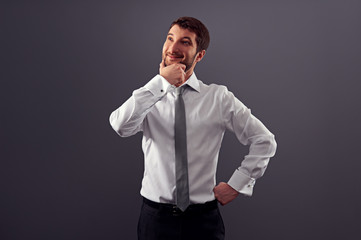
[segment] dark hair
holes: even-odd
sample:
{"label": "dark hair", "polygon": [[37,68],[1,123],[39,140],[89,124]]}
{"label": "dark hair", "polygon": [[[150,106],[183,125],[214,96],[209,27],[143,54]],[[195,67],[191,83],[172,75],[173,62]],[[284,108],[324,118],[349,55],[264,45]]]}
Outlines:
{"label": "dark hair", "polygon": [[204,24],[202,22],[195,18],[191,17],[180,17],[171,24],[170,28],[171,28],[175,25],[179,25],[178,26],[184,29],[188,29],[190,31],[195,33],[196,34],[197,52],[201,51],[202,50],[207,50],[208,46],[209,46],[210,38],[208,30]]}

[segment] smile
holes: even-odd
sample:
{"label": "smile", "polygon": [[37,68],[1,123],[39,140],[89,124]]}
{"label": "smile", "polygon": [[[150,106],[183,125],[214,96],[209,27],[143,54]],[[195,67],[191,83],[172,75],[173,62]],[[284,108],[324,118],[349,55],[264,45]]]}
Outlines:
{"label": "smile", "polygon": [[183,56],[179,55],[167,55],[170,60],[178,60],[183,58]]}

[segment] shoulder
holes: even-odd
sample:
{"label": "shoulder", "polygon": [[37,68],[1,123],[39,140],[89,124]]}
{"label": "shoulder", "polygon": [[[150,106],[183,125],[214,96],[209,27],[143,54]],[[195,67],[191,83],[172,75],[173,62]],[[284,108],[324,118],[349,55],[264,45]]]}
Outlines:
{"label": "shoulder", "polygon": [[206,96],[211,98],[217,101],[222,103],[222,102],[231,100],[234,96],[232,92],[230,92],[226,86],[214,83],[208,84],[203,83],[200,79],[199,81],[200,85],[200,90],[201,96],[206,97]]}
{"label": "shoulder", "polygon": [[206,84],[199,80],[200,85],[200,89],[201,95],[210,97],[215,100],[220,101],[221,105],[225,105],[239,101],[240,103],[240,100],[235,96],[233,92],[229,90],[227,86],[213,83],[211,84]]}
{"label": "shoulder", "polygon": [[199,81],[198,79],[201,93],[203,91],[209,93],[207,92],[214,93],[223,94],[227,92],[228,92],[228,88],[226,86],[213,83],[209,84],[207,84],[203,83],[200,79]]}

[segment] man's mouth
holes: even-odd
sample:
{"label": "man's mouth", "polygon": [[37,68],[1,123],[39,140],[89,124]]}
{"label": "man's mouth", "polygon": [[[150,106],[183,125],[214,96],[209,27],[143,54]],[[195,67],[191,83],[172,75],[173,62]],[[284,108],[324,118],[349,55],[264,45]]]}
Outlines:
{"label": "man's mouth", "polygon": [[167,54],[168,58],[172,61],[179,60],[183,59],[183,56],[181,55]]}

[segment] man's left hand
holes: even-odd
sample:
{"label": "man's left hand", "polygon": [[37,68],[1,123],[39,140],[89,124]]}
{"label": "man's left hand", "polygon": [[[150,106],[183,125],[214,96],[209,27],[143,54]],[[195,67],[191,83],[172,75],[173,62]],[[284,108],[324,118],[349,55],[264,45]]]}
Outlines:
{"label": "man's left hand", "polygon": [[231,186],[224,182],[220,182],[213,190],[214,193],[216,198],[220,203],[221,205],[225,205],[234,200],[239,194],[240,193],[231,187]]}

